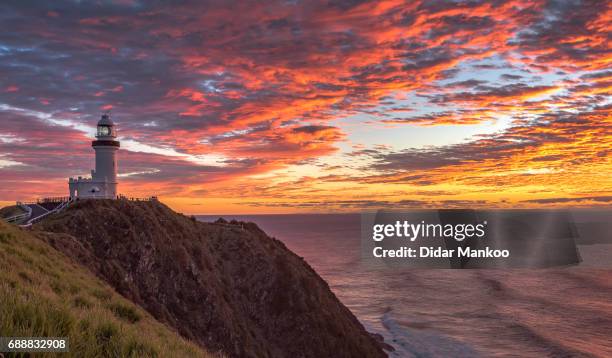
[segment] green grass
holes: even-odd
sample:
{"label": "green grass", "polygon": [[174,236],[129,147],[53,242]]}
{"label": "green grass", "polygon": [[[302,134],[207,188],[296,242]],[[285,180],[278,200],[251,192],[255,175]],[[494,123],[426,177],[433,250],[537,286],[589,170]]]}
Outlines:
{"label": "green grass", "polygon": [[112,304],[107,307],[114,313],[116,317],[127,321],[131,323],[135,323],[141,320],[141,315],[134,308],[130,306],[117,303]]}
{"label": "green grass", "polygon": [[13,205],[15,206],[10,206],[4,207],[0,209],[0,218],[7,218],[25,213],[25,210],[21,209],[19,206]]}
{"label": "green grass", "polygon": [[[177,333],[155,320],[147,312],[121,296],[91,273],[45,243],[25,231],[0,221],[0,336],[69,337],[69,353],[37,353],[37,357],[214,357],[194,344],[180,337]],[[32,355],[4,353],[5,357],[26,357]]]}

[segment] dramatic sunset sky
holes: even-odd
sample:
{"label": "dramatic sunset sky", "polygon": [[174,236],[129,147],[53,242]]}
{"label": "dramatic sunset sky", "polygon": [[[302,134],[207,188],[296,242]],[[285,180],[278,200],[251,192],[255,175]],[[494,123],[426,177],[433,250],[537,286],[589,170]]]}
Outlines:
{"label": "dramatic sunset sky", "polygon": [[37,197],[67,194],[67,177],[88,174],[93,165],[92,135],[101,113],[110,109],[120,132],[120,192],[136,196],[157,195],[173,208],[186,213],[267,213],[356,211],[387,207],[484,207],[609,206],[612,202],[611,34],[612,2],[608,1],[296,1],[182,1],[172,6],[142,1],[1,1],[0,15],[0,206]]}

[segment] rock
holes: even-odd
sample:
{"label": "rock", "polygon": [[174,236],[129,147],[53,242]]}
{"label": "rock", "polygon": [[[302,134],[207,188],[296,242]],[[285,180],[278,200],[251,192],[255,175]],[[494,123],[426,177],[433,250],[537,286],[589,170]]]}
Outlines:
{"label": "rock", "polygon": [[221,219],[214,223],[202,223],[178,214],[159,202],[132,202],[125,200],[85,200],[38,224],[36,230],[57,233],[61,235],[38,232],[40,237],[84,265],[126,297],[143,307],[159,320],[176,329],[179,333],[211,351],[217,351],[235,357],[384,357],[384,343],[369,334],[348,309],[336,298],[327,285],[305,261],[287,249],[283,243],[268,236],[253,223],[229,223]]}
{"label": "rock", "polygon": [[384,337],[381,335],[377,333],[370,333],[371,337],[375,339],[382,348],[386,351],[392,352],[396,349],[392,346],[384,342]]}

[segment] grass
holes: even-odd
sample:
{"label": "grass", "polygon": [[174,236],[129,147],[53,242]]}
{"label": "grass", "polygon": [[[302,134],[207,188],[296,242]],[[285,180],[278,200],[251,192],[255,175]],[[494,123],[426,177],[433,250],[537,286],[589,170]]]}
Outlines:
{"label": "grass", "polygon": [[25,213],[25,210],[21,209],[20,207],[15,205],[16,206],[10,206],[4,207],[0,209],[0,218],[7,218]]}
{"label": "grass", "polygon": [[[138,306],[121,296],[91,273],[45,243],[25,231],[0,221],[0,336],[37,337],[68,337],[70,352],[61,354],[62,357],[214,357],[198,346],[182,338],[174,331],[160,323]],[[5,357],[26,357],[32,355],[26,354],[3,353]],[[38,353],[36,357],[56,357],[58,353]]]}
{"label": "grass", "polygon": [[134,308],[130,306],[117,303],[112,304],[107,307],[115,314],[115,316],[131,323],[135,323],[141,320],[141,315]]}

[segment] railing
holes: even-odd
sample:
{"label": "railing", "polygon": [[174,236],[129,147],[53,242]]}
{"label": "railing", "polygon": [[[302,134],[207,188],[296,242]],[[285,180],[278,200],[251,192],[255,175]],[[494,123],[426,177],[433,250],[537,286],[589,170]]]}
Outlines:
{"label": "railing", "polygon": [[121,194],[117,196],[118,201],[119,200],[138,201],[158,201],[158,197],[157,196],[145,197],[129,197]]}
{"label": "railing", "polygon": [[24,225],[19,225],[22,227],[30,227],[34,224],[40,221],[44,218],[54,213],[58,213],[60,212],[69,206],[73,201],[73,199],[68,197],[66,201],[63,202],[54,209],[46,212],[43,214],[34,218],[32,218],[25,223]]}
{"label": "railing", "polygon": [[[80,199],[77,197],[47,197],[45,198],[40,198],[35,201],[25,202],[16,202],[17,206],[18,206],[27,212],[10,217],[5,221],[12,222],[18,222],[30,218],[26,223],[19,226],[24,227],[30,227],[34,224],[40,221],[51,214],[60,212],[71,205],[73,203]],[[34,218],[31,218],[32,214],[32,208],[28,205],[35,205],[46,204],[48,203],[58,203],[58,206]],[[124,200],[140,202],[154,202],[158,201],[158,196],[144,197],[130,197],[123,195],[118,195],[116,200]]]}
{"label": "railing", "polygon": [[58,203],[67,201],[71,198],[66,196],[67,197],[53,197],[37,198],[36,200],[26,201],[19,201],[15,203],[19,206],[26,205],[40,204],[51,203]]}
{"label": "railing", "polygon": [[51,197],[39,198],[36,203],[40,204],[43,203],[52,203],[67,202],[70,198],[71,197],[64,196],[62,197]]}
{"label": "railing", "polygon": [[21,209],[25,211],[25,212],[21,214],[15,215],[6,219],[5,220],[10,223],[13,223],[21,221],[30,217],[32,213],[32,209],[28,206],[21,202],[16,202],[16,206],[20,207]]}
{"label": "railing", "polygon": [[31,209],[30,208],[30,212],[25,212],[25,213],[13,216],[6,219],[7,222],[12,223],[16,222],[21,221],[30,217],[31,213]]}
{"label": "railing", "polygon": [[[21,200],[15,203],[25,209],[28,205],[38,204],[55,203],[61,203],[71,201],[79,200],[79,197],[71,197],[66,196],[62,197],[52,197],[38,198],[35,200],[21,202]],[[144,197],[140,197],[128,196],[120,194],[115,198],[118,200],[141,201],[157,201],[159,200],[157,196]],[[85,198],[88,199],[94,199],[92,198]]]}

